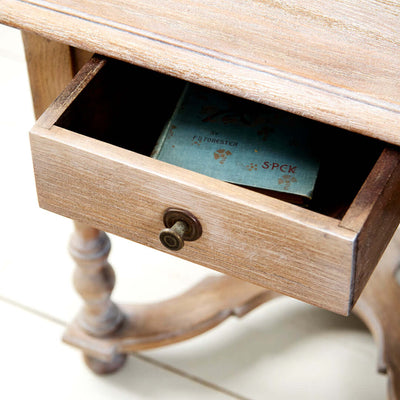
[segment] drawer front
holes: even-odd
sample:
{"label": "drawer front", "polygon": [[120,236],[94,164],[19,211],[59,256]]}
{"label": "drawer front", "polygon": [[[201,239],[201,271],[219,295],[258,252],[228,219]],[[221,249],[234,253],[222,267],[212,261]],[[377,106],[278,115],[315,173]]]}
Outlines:
{"label": "drawer front", "polygon": [[[379,258],[398,220],[399,208],[393,200],[393,193],[398,193],[399,181],[395,173],[399,158],[397,151],[385,151],[375,167],[346,215],[340,220],[186,170],[60,127],[57,122],[69,109],[82,91],[89,90],[89,83],[106,64],[105,60],[94,58],[79,74],[41,118],[31,132],[31,142],[39,202],[41,207],[157,249],[167,251],[160,242],[159,233],[164,228],[163,217],[166,208],[175,207],[189,211],[201,222],[202,234],[198,240],[185,243],[184,247],[174,254],[185,259],[342,314],[347,314],[365,281],[375,266],[373,261],[366,266],[357,263],[366,253],[369,260]],[[376,246],[363,245],[359,240],[374,230],[380,214],[385,215],[387,228]]]}

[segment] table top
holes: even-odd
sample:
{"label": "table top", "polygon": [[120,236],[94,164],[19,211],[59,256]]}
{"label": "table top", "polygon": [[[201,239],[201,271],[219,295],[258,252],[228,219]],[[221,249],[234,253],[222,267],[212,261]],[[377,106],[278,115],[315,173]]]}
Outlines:
{"label": "table top", "polygon": [[150,2],[146,0],[1,0],[0,5],[0,22],[11,26],[30,31],[73,46],[100,53],[259,102],[399,145],[400,141],[400,3],[383,0],[333,0],[323,3],[318,0],[295,0],[288,3],[277,0],[241,0],[218,2],[214,0],[160,0]]}

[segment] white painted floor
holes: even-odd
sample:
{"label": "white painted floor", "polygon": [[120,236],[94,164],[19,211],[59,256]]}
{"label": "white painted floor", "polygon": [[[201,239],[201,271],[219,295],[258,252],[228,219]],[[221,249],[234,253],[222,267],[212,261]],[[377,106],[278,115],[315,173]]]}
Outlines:
{"label": "white painted floor", "polygon": [[[386,398],[386,377],[376,374],[377,351],[370,334],[355,317],[344,318],[288,298],[282,298],[261,307],[241,320],[232,319],[204,335],[177,345],[132,355],[124,369],[115,375],[100,377],[93,375],[83,364],[79,351],[62,343],[60,339],[67,321],[71,320],[80,306],[80,300],[72,289],[71,280],[73,265],[65,248],[72,228],[71,221],[39,209],[36,199],[29,145],[28,132],[34,121],[22,45],[19,32],[10,28],[0,27],[0,168],[1,187],[0,208],[1,212],[0,247],[0,399],[126,399],[217,399],[320,400],[377,400]],[[203,268],[113,236],[113,249],[110,259],[117,273],[118,280],[114,295],[116,302],[142,302],[155,300],[176,294],[207,273]]]}

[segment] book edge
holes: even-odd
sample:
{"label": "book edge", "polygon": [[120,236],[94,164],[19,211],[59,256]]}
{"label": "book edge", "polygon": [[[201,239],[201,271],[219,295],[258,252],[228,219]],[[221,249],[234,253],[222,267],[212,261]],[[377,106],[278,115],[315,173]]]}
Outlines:
{"label": "book edge", "polygon": [[151,158],[158,159],[158,158],[163,147],[164,143],[166,139],[171,125],[172,125],[176,118],[177,113],[179,112],[181,108],[189,86],[189,83],[186,83],[173,112],[171,116],[168,120],[163,129],[155,145],[151,154]]}

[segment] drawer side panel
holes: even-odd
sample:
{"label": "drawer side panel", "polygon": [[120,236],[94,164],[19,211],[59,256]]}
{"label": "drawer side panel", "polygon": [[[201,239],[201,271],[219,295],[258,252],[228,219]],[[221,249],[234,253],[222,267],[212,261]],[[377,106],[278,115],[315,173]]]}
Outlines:
{"label": "drawer side panel", "polygon": [[395,231],[400,221],[400,154],[398,150],[387,148],[382,154],[341,223],[341,226],[359,233],[356,242],[356,255],[353,304],[356,302]]}

